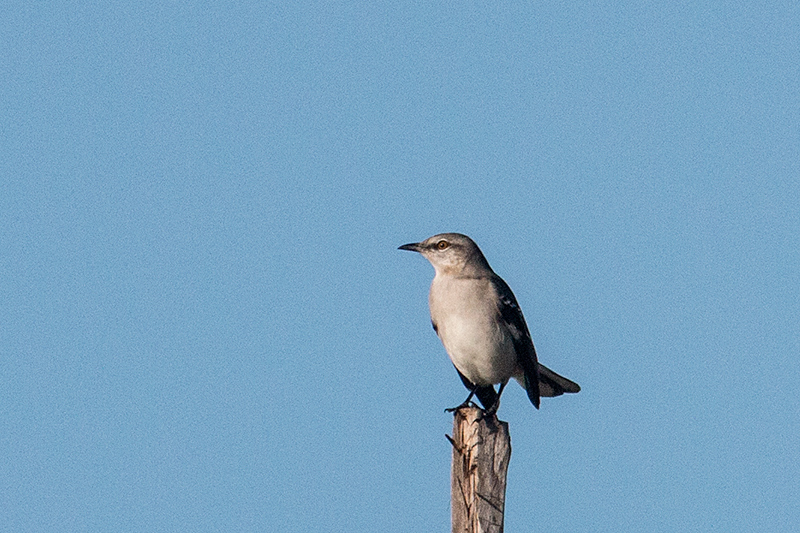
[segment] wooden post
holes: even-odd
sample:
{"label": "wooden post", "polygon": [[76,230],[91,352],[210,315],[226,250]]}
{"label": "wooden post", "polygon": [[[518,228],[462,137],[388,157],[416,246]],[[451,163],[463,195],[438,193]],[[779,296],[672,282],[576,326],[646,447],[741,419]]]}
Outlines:
{"label": "wooden post", "polygon": [[455,411],[453,437],[448,437],[453,447],[451,485],[452,533],[503,533],[505,495],[507,471],[511,453],[510,438],[507,422],[499,421],[495,415],[484,416],[483,411],[476,407],[464,407]]}

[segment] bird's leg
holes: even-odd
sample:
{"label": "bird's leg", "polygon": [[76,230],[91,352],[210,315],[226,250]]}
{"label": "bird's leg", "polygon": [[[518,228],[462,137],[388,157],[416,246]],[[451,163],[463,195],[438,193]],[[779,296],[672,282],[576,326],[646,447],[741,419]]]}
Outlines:
{"label": "bird's leg", "polygon": [[471,400],[475,394],[475,390],[476,386],[470,392],[468,396],[465,401],[461,404],[455,407],[451,408],[445,408],[445,412],[451,413],[456,411],[462,408],[469,407],[472,405]]}
{"label": "bird's leg", "polygon": [[499,408],[500,400],[503,390],[507,383],[507,381],[500,384],[495,402],[488,408],[483,410],[483,416],[494,416]]}

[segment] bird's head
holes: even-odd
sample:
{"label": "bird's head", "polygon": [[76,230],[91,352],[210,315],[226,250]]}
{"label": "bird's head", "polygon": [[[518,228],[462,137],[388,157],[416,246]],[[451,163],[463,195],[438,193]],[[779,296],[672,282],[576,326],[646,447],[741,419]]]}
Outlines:
{"label": "bird's head", "polygon": [[472,239],[465,235],[457,233],[445,233],[435,235],[421,242],[402,245],[398,249],[418,252],[422,255],[431,263],[438,274],[461,276],[475,276],[483,274],[487,271],[491,272],[489,265],[479,248]]}

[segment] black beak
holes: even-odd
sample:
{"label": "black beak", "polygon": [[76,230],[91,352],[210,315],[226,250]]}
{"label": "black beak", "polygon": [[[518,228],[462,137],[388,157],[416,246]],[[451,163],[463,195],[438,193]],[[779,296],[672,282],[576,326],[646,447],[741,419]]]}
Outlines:
{"label": "black beak", "polygon": [[399,247],[398,249],[400,250],[404,250],[417,252],[421,252],[422,247],[421,249],[420,243],[408,243],[410,244],[405,244]]}

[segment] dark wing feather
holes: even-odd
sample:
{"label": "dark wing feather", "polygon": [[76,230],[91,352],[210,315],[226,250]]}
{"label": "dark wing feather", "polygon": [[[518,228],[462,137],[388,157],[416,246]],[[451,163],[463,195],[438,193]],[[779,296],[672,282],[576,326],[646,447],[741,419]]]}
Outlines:
{"label": "dark wing feather", "polygon": [[500,277],[495,275],[491,279],[499,298],[499,311],[502,319],[512,334],[514,346],[518,361],[523,369],[526,392],[532,404],[538,409],[540,396],[539,385],[539,367],[535,350],[530,334],[521,310],[511,289]]}

